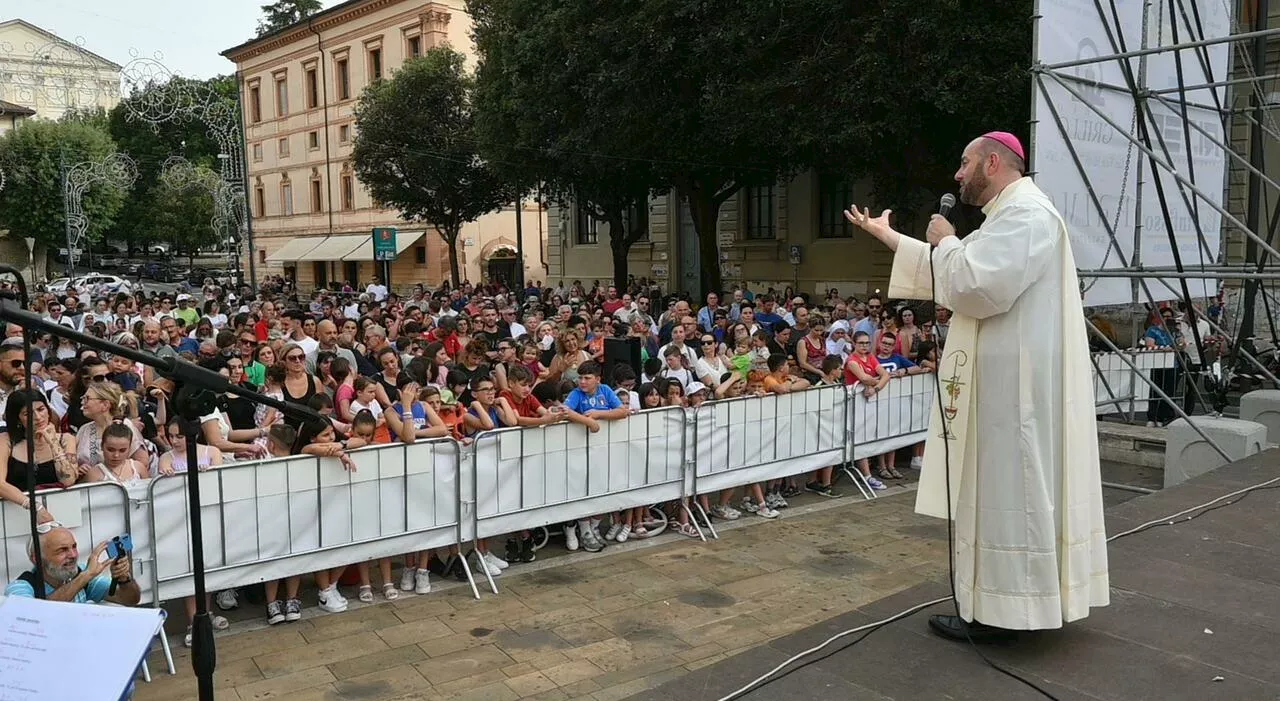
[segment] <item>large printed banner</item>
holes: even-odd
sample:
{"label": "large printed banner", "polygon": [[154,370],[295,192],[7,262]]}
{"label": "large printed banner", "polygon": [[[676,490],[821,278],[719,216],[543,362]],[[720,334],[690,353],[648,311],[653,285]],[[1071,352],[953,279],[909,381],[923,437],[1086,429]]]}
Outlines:
{"label": "large printed banner", "polygon": [[[1227,156],[1213,141],[1224,142],[1223,126],[1215,105],[1227,106],[1225,87],[1163,93],[1146,101],[1153,151],[1177,170],[1177,178],[1161,165],[1153,175],[1151,163],[1127,136],[1138,138],[1134,101],[1119,60],[1083,64],[1039,77],[1035,90],[1033,153],[1037,184],[1051,197],[1068,224],[1077,266],[1083,270],[1124,268],[1138,263],[1148,267],[1175,266],[1174,250],[1160,205],[1157,182],[1164,192],[1174,241],[1184,267],[1217,264],[1222,217],[1214,207],[1223,206]],[[1172,13],[1168,3],[1124,0],[1101,4],[1105,14],[1100,15],[1094,3],[1071,0],[1040,0],[1036,62],[1048,65],[1117,54],[1123,51],[1228,36],[1231,26],[1230,4],[1221,0],[1175,0]],[[1179,86],[1177,53],[1181,59],[1184,87],[1226,80],[1230,45],[1225,43],[1197,49],[1147,55],[1140,89],[1161,90]],[[1127,304],[1132,301],[1131,280],[1120,278],[1085,278],[1087,305]],[[1180,281],[1168,279],[1147,284],[1154,300],[1179,299]],[[1187,280],[1193,297],[1207,297],[1217,293],[1215,280]],[[1128,59],[1135,82],[1139,77],[1140,58]],[[1142,37],[1143,10],[1149,4],[1147,38]],[[1099,211],[1085,183],[1091,185],[1103,208]],[[1208,199],[1195,195],[1187,184],[1192,182]],[[1115,232],[1115,242],[1107,235],[1108,224]],[[1141,161],[1143,184],[1137,185]],[[1141,244],[1135,257],[1135,239]]]}

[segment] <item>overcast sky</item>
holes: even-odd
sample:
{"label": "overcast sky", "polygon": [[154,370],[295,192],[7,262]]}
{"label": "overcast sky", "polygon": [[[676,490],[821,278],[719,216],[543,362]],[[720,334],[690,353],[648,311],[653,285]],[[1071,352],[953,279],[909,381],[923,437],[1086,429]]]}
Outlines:
{"label": "overcast sky", "polygon": [[[253,37],[261,8],[268,0],[0,0],[0,21],[20,18],[124,66],[135,55],[152,57],[159,53],[170,71],[189,77],[202,78],[231,73],[235,66],[218,53]],[[331,7],[338,0],[325,0],[324,7]]]}

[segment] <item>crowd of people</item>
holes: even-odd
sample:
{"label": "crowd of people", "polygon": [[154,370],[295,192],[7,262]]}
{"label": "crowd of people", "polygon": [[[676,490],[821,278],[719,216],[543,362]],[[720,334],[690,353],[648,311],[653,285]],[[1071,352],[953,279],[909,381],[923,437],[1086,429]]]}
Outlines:
{"label": "crowd of people", "polygon": [[[196,466],[189,465],[184,428],[172,409],[177,386],[149,366],[44,333],[37,334],[25,367],[20,327],[9,325],[0,346],[0,417],[0,499],[28,508],[28,488],[106,481],[134,488],[160,476],[297,453],[334,458],[353,468],[348,451],[363,446],[449,437],[468,444],[483,430],[571,421],[596,432],[600,423],[657,407],[689,407],[737,397],[793,392],[820,385],[854,385],[870,400],[896,378],[934,370],[949,329],[950,311],[925,304],[892,303],[875,294],[859,300],[830,289],[825,296],[739,289],[694,300],[640,279],[621,290],[611,285],[540,285],[514,290],[498,285],[406,289],[400,296],[375,279],[361,291],[348,286],[299,296],[288,281],[271,277],[257,291],[223,289],[209,280],[201,289],[178,293],[96,294],[91,290],[33,294],[30,307],[51,322],[160,357],[176,356],[223,374],[231,383],[309,407],[327,418],[325,424],[302,422],[229,391],[217,399],[217,408],[200,420]],[[430,592],[431,575],[464,578],[463,557],[473,570],[497,576],[513,564],[537,558],[530,532],[508,534],[502,554],[482,540],[467,552],[454,549],[405,553],[397,582],[391,558],[352,564],[359,600],[374,601],[375,578],[384,599],[396,599],[401,591]],[[836,498],[834,464],[811,474],[744,487],[695,497],[712,518],[734,520],[748,512],[769,520],[803,491]],[[610,543],[648,537],[653,524],[645,507],[564,524],[565,547],[597,552]],[[301,618],[300,576],[265,584],[266,618],[273,625]],[[97,600],[104,569],[94,560],[77,572],[47,569],[50,592],[79,585],[76,596]],[[70,563],[78,553],[54,514],[39,508],[41,546]],[[320,608],[337,613],[349,605],[338,587],[347,567],[314,573]],[[640,368],[622,364],[606,375],[604,341],[610,337],[635,337],[640,348]],[[856,463],[868,487],[905,477],[894,452]],[[698,537],[688,509],[669,504],[670,525],[681,535]],[[235,591],[217,593],[220,608],[239,606]],[[921,466],[923,444],[911,448],[911,469]],[[227,628],[226,618],[215,616],[215,629]],[[34,590],[9,586],[17,596]]]}

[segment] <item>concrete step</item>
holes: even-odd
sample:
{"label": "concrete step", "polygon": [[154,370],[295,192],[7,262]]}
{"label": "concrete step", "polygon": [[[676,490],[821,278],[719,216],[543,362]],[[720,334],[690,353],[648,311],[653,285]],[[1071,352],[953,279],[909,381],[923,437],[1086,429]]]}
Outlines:
{"label": "concrete step", "polygon": [[1099,446],[1101,460],[1155,469],[1163,469],[1165,457],[1165,445],[1167,429],[1160,427],[1148,427],[1141,425],[1133,425],[1103,420],[1098,422]]}

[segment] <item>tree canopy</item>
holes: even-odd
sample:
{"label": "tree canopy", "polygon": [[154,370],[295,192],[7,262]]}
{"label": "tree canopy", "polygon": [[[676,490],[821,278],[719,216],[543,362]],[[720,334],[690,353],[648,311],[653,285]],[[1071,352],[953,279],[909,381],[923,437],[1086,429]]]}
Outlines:
{"label": "tree canopy", "polygon": [[478,72],[481,134],[487,150],[518,165],[524,181],[552,183],[558,193],[576,193],[599,207],[600,192],[658,192],[671,186],[688,202],[698,236],[703,288],[721,287],[716,228],[721,205],[742,187],[770,184],[810,167],[872,182],[877,203],[907,212],[949,187],[957,155],[971,136],[997,127],[1017,131],[1025,124],[1029,99],[1030,0],[980,5],[943,0],[922,13],[919,3],[900,0],[853,4],[832,0],[617,0],[603,5],[590,0],[469,0],[481,62]]}
{"label": "tree canopy", "polygon": [[376,81],[365,88],[356,109],[356,131],[352,157],[356,174],[378,203],[400,210],[403,219],[431,224],[444,240],[449,252],[451,276],[455,286],[461,282],[457,246],[461,226],[497,209],[515,198],[512,189],[494,167],[482,159],[478,153],[472,105],[473,78],[466,73],[463,55],[448,47],[435,47],[417,59],[408,61],[389,79]]}
{"label": "tree canopy", "polygon": [[278,0],[277,2],[260,6],[264,16],[257,25],[257,36],[261,37],[300,21],[318,12],[323,8],[321,0]]}
{"label": "tree canopy", "polygon": [[[63,181],[64,168],[80,162],[103,160],[117,150],[109,135],[82,118],[74,117],[65,121],[28,120],[0,137],[0,168],[6,173],[6,186],[0,193],[0,228],[8,228],[13,236],[35,238],[38,245],[56,247],[65,246],[66,234]],[[126,195],[122,189],[108,183],[97,183],[88,189],[80,203],[88,224],[85,236],[88,243],[100,239],[110,227]]]}
{"label": "tree canopy", "polygon": [[219,144],[209,133],[208,125],[196,119],[182,118],[152,124],[130,117],[130,102],[147,100],[152,91],[173,89],[173,81],[191,89],[176,92],[185,96],[200,94],[203,99],[221,99],[234,111],[236,107],[236,82],[232,76],[219,76],[202,81],[176,77],[169,83],[148,85],[126,98],[111,111],[107,119],[108,128],[118,148],[132,157],[137,165],[139,177],[122,208],[109,236],[126,242],[132,247],[152,242],[164,242],[199,247],[213,244],[223,238],[223,234],[209,229],[206,207],[178,200],[207,197],[189,189],[179,195],[159,185],[165,161],[171,156],[181,156],[196,166],[218,169]]}

